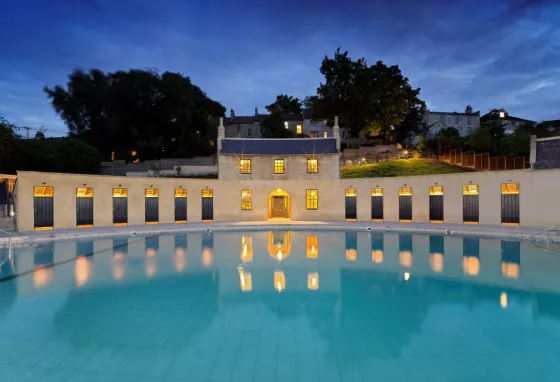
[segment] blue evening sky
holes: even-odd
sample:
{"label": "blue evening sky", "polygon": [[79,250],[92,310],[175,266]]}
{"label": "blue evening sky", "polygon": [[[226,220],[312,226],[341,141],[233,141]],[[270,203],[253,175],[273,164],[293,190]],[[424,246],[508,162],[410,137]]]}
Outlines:
{"label": "blue evening sky", "polygon": [[67,75],[75,68],[99,68],[105,71],[134,68],[157,68],[161,71],[178,71],[188,76],[210,96],[240,114],[253,114],[256,105],[261,112],[280,92],[303,98],[314,93],[322,78],[319,70],[320,62],[325,55],[332,56],[337,47],[348,50],[353,58],[364,57],[372,64],[379,59],[388,64],[398,64],[414,86],[422,88],[421,96],[432,110],[462,111],[468,103],[483,114],[492,108],[506,108],[512,115],[537,120],[560,118],[560,0],[550,0],[258,0],[0,0],[0,113],[16,124],[51,129],[50,135],[60,135],[66,131],[65,125],[54,112],[41,88],[66,83]]}

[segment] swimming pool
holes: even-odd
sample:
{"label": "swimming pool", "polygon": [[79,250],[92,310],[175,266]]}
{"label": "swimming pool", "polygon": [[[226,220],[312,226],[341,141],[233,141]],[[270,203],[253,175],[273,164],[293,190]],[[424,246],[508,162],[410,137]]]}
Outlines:
{"label": "swimming pool", "polygon": [[557,361],[560,338],[560,259],[529,244],[485,238],[339,231],[274,231],[270,232],[230,232],[121,237],[92,241],[59,241],[32,248],[0,249],[0,381],[427,381],[560,381]]}

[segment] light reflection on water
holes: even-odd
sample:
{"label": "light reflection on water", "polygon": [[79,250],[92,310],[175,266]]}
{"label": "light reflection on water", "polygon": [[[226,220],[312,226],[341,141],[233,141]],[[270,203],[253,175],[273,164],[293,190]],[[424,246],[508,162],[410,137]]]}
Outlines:
{"label": "light reflection on water", "polygon": [[[0,283],[0,337],[7,352],[0,360],[0,370],[27,371],[25,357],[10,356],[25,351],[28,357],[47,357],[40,351],[49,345],[48,360],[43,361],[41,372],[56,375],[59,365],[74,371],[73,379],[95,378],[95,372],[166,380],[192,378],[209,381],[216,377],[215,365],[228,366],[221,358],[228,356],[233,365],[264,356],[261,367],[256,363],[222,373],[248,373],[247,380],[343,380],[351,375],[354,380],[451,380],[458,376],[465,380],[546,380],[547,376],[560,380],[554,358],[560,336],[560,262],[557,257],[528,244],[515,241],[449,236],[318,231],[314,232],[264,232],[184,234],[106,239],[93,242],[60,241],[36,248],[18,248],[13,255],[0,249],[1,278],[10,278],[14,273],[23,275]],[[151,365],[163,356],[168,357],[164,367],[152,370]],[[286,360],[292,360],[297,367],[286,369]],[[138,362],[137,354],[148,354],[143,362]],[[94,359],[95,369],[86,360]]]}

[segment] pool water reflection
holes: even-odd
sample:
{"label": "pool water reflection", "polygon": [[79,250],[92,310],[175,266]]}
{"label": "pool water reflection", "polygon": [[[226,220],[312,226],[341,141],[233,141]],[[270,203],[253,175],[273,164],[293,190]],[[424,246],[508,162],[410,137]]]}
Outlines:
{"label": "pool water reflection", "polygon": [[53,381],[77,380],[230,381],[465,381],[560,380],[556,357],[560,335],[560,259],[527,243],[483,238],[389,233],[299,231],[291,232],[255,232],[122,237],[92,241],[60,241],[33,248],[0,249],[0,381],[32,380]]}

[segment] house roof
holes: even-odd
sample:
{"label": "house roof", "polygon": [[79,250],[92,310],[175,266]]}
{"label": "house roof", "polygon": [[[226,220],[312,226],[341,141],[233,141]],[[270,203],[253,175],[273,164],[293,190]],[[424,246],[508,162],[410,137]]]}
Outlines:
{"label": "house roof", "polygon": [[433,111],[429,110],[425,113],[436,114],[454,115],[461,116],[478,116],[480,115],[480,111],[472,112],[474,113],[456,112],[449,112]]}
{"label": "house roof", "polygon": [[[530,123],[537,123],[534,121],[530,120],[512,116],[504,109],[500,109],[493,109],[488,113],[481,117],[481,122],[494,120],[498,120],[503,119],[503,120],[514,121]],[[504,118],[500,118],[499,114],[500,112],[504,112],[505,113],[505,117]]]}
{"label": "house roof", "polygon": [[[262,121],[266,117],[270,114],[258,114],[251,116],[239,116],[229,117],[224,119],[224,125],[239,124],[251,124]],[[303,114],[287,114],[283,117],[285,121],[303,121]]]}
{"label": "house roof", "polygon": [[278,154],[291,155],[303,155],[314,154],[337,153],[336,146],[336,140],[333,138],[318,138],[274,139],[260,139],[256,138],[248,139],[230,139],[222,139],[222,147],[221,154],[267,155],[274,155]]}

